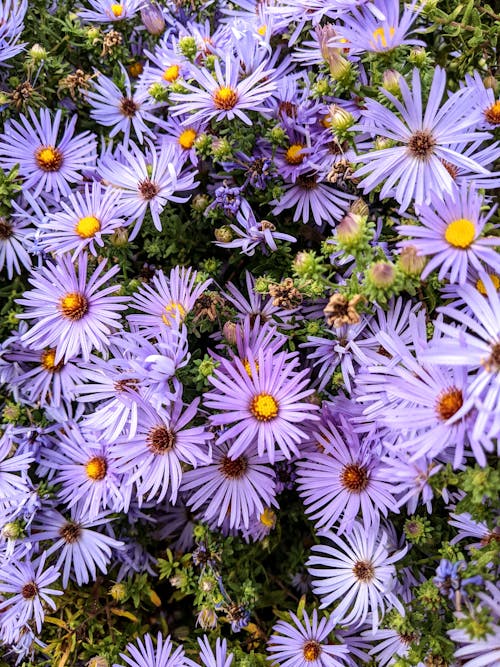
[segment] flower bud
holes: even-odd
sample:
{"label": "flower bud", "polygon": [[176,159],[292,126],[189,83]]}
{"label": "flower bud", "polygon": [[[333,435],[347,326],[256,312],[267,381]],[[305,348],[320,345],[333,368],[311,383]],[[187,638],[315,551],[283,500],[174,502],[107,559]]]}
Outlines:
{"label": "flower bud", "polygon": [[345,58],[340,54],[340,50],[336,49],[331,49],[331,51],[327,61],[329,66],[331,78],[336,81],[341,81],[346,78],[349,74],[351,70],[351,63]]}
{"label": "flower bud", "polygon": [[29,51],[29,55],[32,59],[32,60],[36,62],[40,62],[46,58],[47,54],[46,50],[41,44],[35,43]]}
{"label": "flower bud", "polygon": [[364,229],[365,218],[351,211],[343,218],[336,228],[337,236],[338,240],[342,243],[351,245],[361,239]]}
{"label": "flower bud", "polygon": [[354,201],[349,210],[350,213],[359,215],[367,219],[369,212],[369,207],[363,199],[359,198]]}
{"label": "flower bud", "polygon": [[383,88],[393,95],[397,96],[400,92],[400,87],[401,75],[395,70],[390,69],[383,72]]}
{"label": "flower bud", "polygon": [[217,627],[218,620],[216,612],[212,609],[207,607],[202,608],[197,617],[196,624],[206,631]]}
{"label": "flower bud", "polygon": [[415,47],[410,51],[409,58],[410,62],[418,67],[422,67],[426,63],[427,57],[427,53],[423,47]]}
{"label": "flower bud", "polygon": [[194,210],[201,213],[205,211],[205,210],[209,204],[210,200],[207,194],[196,194],[191,201],[191,205]]}
{"label": "flower bud", "polygon": [[233,239],[233,233],[231,229],[228,225],[224,226],[216,229],[214,233],[215,238],[218,242],[223,243],[230,243]]}
{"label": "flower bud", "polygon": [[235,323],[227,320],[223,326],[222,332],[225,340],[230,344],[235,344],[237,339],[236,333],[238,325]]}
{"label": "flower bud", "polygon": [[391,262],[385,261],[384,260],[373,263],[368,270],[368,275],[373,285],[380,289],[385,289],[391,287],[395,282],[397,274],[395,265]]}
{"label": "flower bud", "polygon": [[195,38],[190,36],[188,36],[179,38],[178,47],[181,53],[187,58],[191,60],[196,56],[198,49]]}
{"label": "flower bud", "polygon": [[158,36],[164,32],[166,24],[164,16],[160,6],[155,3],[149,2],[141,9],[141,19],[144,26],[151,35]]}
{"label": "flower bud", "polygon": [[5,539],[11,540],[15,540],[20,538],[24,536],[24,529],[19,523],[15,522],[9,522],[5,524],[0,532],[0,535]]}
{"label": "flower bud", "polygon": [[399,267],[402,273],[408,276],[413,276],[417,277],[421,275],[427,261],[425,256],[418,256],[416,247],[411,245],[403,247],[398,259]]}
{"label": "flower bud", "polygon": [[334,104],[329,107],[329,114],[327,117],[327,121],[332,129],[338,132],[345,132],[354,124],[355,120],[352,114],[348,111],[342,108],[340,105]]}
{"label": "flower bud", "polygon": [[140,61],[136,61],[132,63],[127,67],[129,74],[134,78],[138,78],[143,71],[143,65]]}
{"label": "flower bud", "polygon": [[128,244],[128,230],[124,227],[118,227],[113,233],[110,238],[110,242],[114,247],[119,248],[126,247]]}
{"label": "flower bud", "polygon": [[496,93],[498,90],[498,81],[496,77],[492,76],[487,76],[483,81],[485,88],[490,89],[491,89]]}
{"label": "flower bud", "polygon": [[86,667],[109,667],[109,663],[107,659],[101,656],[97,656],[92,658],[86,663]]}
{"label": "flower bud", "polygon": [[124,600],[126,596],[126,588],[125,584],[121,583],[116,583],[110,588],[109,593],[115,602],[120,602]]}

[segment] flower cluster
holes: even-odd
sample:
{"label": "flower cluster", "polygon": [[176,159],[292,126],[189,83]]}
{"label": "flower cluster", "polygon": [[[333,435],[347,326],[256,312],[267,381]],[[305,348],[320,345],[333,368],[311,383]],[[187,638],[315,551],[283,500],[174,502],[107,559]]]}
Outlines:
{"label": "flower cluster", "polygon": [[[9,664],[42,667],[71,664],[100,667],[225,667],[269,664],[282,667],[433,666],[485,667],[499,662],[500,605],[494,584],[499,574],[498,458],[500,429],[500,234],[495,192],[500,186],[500,105],[496,69],[499,18],[489,5],[388,0],[276,0],[269,2],[106,0],[54,3],[7,0],[0,4],[0,97],[5,119],[0,135],[0,643]],[[498,23],[485,31],[485,17]]]}

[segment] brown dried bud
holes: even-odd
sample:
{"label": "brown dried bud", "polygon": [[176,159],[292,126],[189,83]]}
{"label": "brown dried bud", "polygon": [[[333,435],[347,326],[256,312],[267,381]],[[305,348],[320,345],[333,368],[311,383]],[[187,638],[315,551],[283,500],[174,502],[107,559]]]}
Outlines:
{"label": "brown dried bud", "polygon": [[324,312],[328,325],[338,328],[346,324],[357,324],[360,320],[360,316],[356,309],[357,305],[365,300],[364,295],[355,295],[352,299],[348,300],[345,296],[339,293],[335,293],[330,298],[329,302],[325,308]]}
{"label": "brown dried bud", "polygon": [[289,309],[298,307],[302,302],[303,298],[301,293],[294,285],[293,278],[287,278],[279,284],[271,284],[268,289],[270,295],[273,299],[273,305],[277,307],[285,308]]}

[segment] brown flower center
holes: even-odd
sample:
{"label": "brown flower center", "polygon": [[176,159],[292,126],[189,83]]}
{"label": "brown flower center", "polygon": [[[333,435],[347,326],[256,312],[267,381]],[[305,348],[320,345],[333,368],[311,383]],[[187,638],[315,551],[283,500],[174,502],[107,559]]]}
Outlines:
{"label": "brown flower center", "polygon": [[123,97],[120,103],[119,109],[122,115],[129,118],[133,117],[141,106],[135,102],[132,98]]}
{"label": "brown flower center", "polygon": [[138,380],[134,378],[125,378],[114,383],[114,387],[115,391],[119,392],[123,392],[127,390],[137,391]]}
{"label": "brown flower center", "polygon": [[440,160],[446,170],[454,181],[457,179],[458,173],[458,168],[454,165],[445,160],[441,159]]}
{"label": "brown flower center", "polygon": [[243,477],[248,467],[248,460],[245,456],[241,456],[233,460],[226,456],[225,455],[220,464],[219,469],[225,477],[232,479],[239,479]]}
{"label": "brown flower center", "polygon": [[486,119],[490,124],[499,125],[500,123],[500,100],[496,100],[490,107],[485,110],[484,114]]}
{"label": "brown flower center", "polygon": [[37,584],[33,581],[26,584],[22,587],[21,593],[23,598],[27,600],[34,599],[37,595],[39,590]]}
{"label": "brown flower center", "polygon": [[368,485],[369,481],[367,468],[354,464],[349,464],[344,466],[340,476],[341,484],[349,491],[355,493],[359,493],[365,490]]}
{"label": "brown flower center", "polygon": [[297,179],[297,185],[305,190],[309,190],[316,189],[318,185],[317,179],[315,175],[300,175]]}
{"label": "brown flower center", "polygon": [[315,640],[311,639],[306,642],[303,647],[303,654],[304,658],[307,662],[311,662],[317,660],[321,653],[321,645]]}
{"label": "brown flower center", "polygon": [[160,189],[158,185],[154,182],[147,178],[139,183],[138,190],[142,198],[147,201],[151,200],[159,193]]}
{"label": "brown flower center", "polygon": [[153,453],[162,455],[173,449],[176,441],[175,433],[170,429],[162,425],[151,428],[147,435],[146,440],[148,447]]}
{"label": "brown flower center", "polygon": [[4,217],[0,217],[0,240],[6,240],[10,238],[13,234],[13,229],[11,224]]}
{"label": "brown flower center", "polygon": [[213,100],[216,108],[223,110],[229,110],[233,108],[236,104],[238,100],[238,95],[237,91],[227,86],[223,86],[216,90],[213,96]]}
{"label": "brown flower center", "polygon": [[89,309],[89,305],[87,297],[83,294],[76,292],[72,293],[69,293],[60,299],[59,303],[63,316],[71,320],[77,321],[83,318],[87,313]]}
{"label": "brown flower center", "polygon": [[372,580],[374,576],[374,568],[372,564],[368,561],[357,561],[352,569],[352,570],[357,580],[363,583],[366,583]]}
{"label": "brown flower center", "polygon": [[54,172],[59,170],[63,163],[63,154],[59,148],[52,146],[41,146],[36,149],[34,156],[37,164],[39,168],[46,172]]}
{"label": "brown flower center", "polygon": [[416,131],[410,138],[408,142],[408,149],[413,156],[420,160],[427,160],[432,155],[435,144],[436,146],[436,141],[430,132],[426,131]]}
{"label": "brown flower center", "polygon": [[496,342],[491,345],[491,353],[489,357],[483,365],[487,372],[496,372],[500,371],[500,342]]}
{"label": "brown flower center", "polygon": [[81,525],[70,522],[68,522],[60,528],[60,533],[61,537],[65,540],[66,543],[71,544],[75,543],[79,538],[81,534]]}
{"label": "brown flower center", "polygon": [[451,418],[463,405],[463,395],[461,390],[455,387],[451,387],[440,394],[437,401],[436,407],[436,411],[440,419],[445,421]]}

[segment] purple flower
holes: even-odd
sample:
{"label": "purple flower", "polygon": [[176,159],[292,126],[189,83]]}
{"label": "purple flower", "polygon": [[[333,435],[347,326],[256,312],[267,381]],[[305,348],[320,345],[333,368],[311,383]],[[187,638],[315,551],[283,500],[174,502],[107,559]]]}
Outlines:
{"label": "purple flower", "polygon": [[[119,655],[128,667],[183,667],[185,664],[184,651],[181,645],[173,651],[173,647],[170,636],[164,638],[161,633],[158,633],[156,647],[154,645],[151,635],[148,633],[141,638],[136,639],[134,643],[128,643],[126,647],[130,657],[123,653]],[[115,663],[112,667],[124,667]]]}
{"label": "purple flower", "polygon": [[405,211],[413,200],[418,205],[424,204],[432,190],[439,193],[451,191],[453,180],[444,163],[469,169],[479,174],[489,173],[480,164],[450,148],[455,143],[491,138],[488,133],[475,132],[476,115],[470,113],[470,101],[473,96],[472,90],[461,89],[449,96],[440,108],[446,83],[446,73],[442,68],[436,67],[425,112],[422,107],[421,84],[419,70],[414,68],[411,91],[404,80],[400,79],[402,102],[389,92],[382,89],[383,94],[395,106],[401,117],[373,99],[365,100],[366,109],[362,111],[363,119],[357,129],[375,135],[384,137],[403,145],[399,145],[358,155],[357,160],[365,164],[353,174],[355,178],[364,177],[359,184],[366,194],[382,183],[380,198],[392,196],[401,204],[400,210]]}
{"label": "purple flower", "polygon": [[[206,667],[230,667],[234,657],[233,653],[227,651],[227,643],[226,639],[217,638],[215,646],[215,652],[211,647],[208,638],[205,634],[202,638],[197,639],[200,649],[199,657],[203,666]],[[198,663],[190,659],[186,658],[185,662],[188,667],[198,667]]]}
{"label": "purple flower", "polygon": [[396,512],[392,483],[387,480],[380,462],[380,453],[374,443],[367,441],[363,446],[347,420],[342,418],[342,433],[330,422],[320,426],[313,437],[323,451],[316,453],[308,453],[297,463],[298,473],[297,478],[298,488],[306,506],[306,512],[314,521],[317,529],[330,529],[338,520],[337,535],[350,530],[360,510],[366,531],[373,524],[378,525],[380,512],[386,517],[389,509]]}
{"label": "purple flower", "polygon": [[[466,414],[471,408],[476,408],[478,412],[471,435],[471,443],[472,449],[480,465],[485,465],[485,454],[481,445],[485,437],[491,439],[497,437],[500,432],[500,412],[498,408],[500,401],[500,297],[492,281],[486,274],[482,273],[480,277],[486,291],[486,296],[472,286],[467,284],[457,289],[457,293],[470,310],[471,316],[454,306],[444,306],[439,309],[452,323],[436,320],[435,327],[445,335],[423,353],[423,357],[432,363],[448,364],[467,367],[478,372],[470,383],[467,399],[456,414],[457,419]],[[465,329],[456,325],[453,321],[460,323]]]}
{"label": "purple flower", "polygon": [[154,276],[150,284],[142,286],[139,291],[133,295],[132,307],[141,312],[137,314],[128,315],[129,323],[147,337],[156,337],[161,329],[165,327],[178,327],[192,309],[196,301],[211,283],[210,279],[203,282],[197,281],[197,272],[189,268],[175,266],[167,277],[161,270]]}
{"label": "purple flower", "polygon": [[62,138],[57,139],[61,122],[61,110],[57,111],[53,119],[48,109],[40,109],[39,118],[29,108],[30,120],[22,114],[19,115],[19,121],[12,119],[6,123],[4,133],[0,135],[0,168],[8,170],[19,164],[19,173],[24,181],[24,186],[36,198],[44,192],[49,193],[57,200],[63,195],[67,196],[71,193],[70,184],[77,183],[81,180],[81,170],[95,166],[96,157],[96,137],[88,131],[74,136],[77,119],[76,114],[65,126]]}
{"label": "purple flower", "polygon": [[183,464],[189,464],[195,467],[201,463],[209,463],[211,459],[211,449],[209,442],[214,436],[202,426],[186,427],[196,415],[199,399],[194,400],[183,412],[183,402],[179,399],[168,409],[160,407],[156,410],[142,401],[137,430],[134,437],[130,439],[121,438],[110,448],[110,455],[117,463],[117,470],[128,475],[128,483],[136,485],[139,502],[145,495],[147,502],[155,498],[160,502],[169,492],[169,500],[175,503],[183,475]]}
{"label": "purple flower", "polygon": [[404,616],[404,609],[392,590],[396,584],[394,563],[402,558],[406,552],[406,548],[389,555],[387,544],[388,536],[386,532],[378,529],[378,525],[374,525],[367,531],[360,523],[355,522],[347,540],[343,540],[331,531],[324,532],[324,536],[332,544],[322,544],[312,547],[313,554],[308,561],[309,571],[313,578],[313,591],[322,598],[321,609],[337,603],[330,618],[336,623],[362,625],[370,612],[373,632],[377,629],[386,609],[394,607]]}
{"label": "purple flower", "polygon": [[302,667],[306,665],[313,667],[344,667],[343,657],[348,653],[348,647],[340,643],[332,643],[329,637],[334,628],[332,620],[322,616],[318,622],[318,613],[315,608],[311,617],[304,611],[301,620],[294,613],[289,612],[293,624],[280,620],[273,626],[273,634],[269,641],[267,649],[270,654],[269,659],[281,667]]}
{"label": "purple flower", "polygon": [[9,563],[3,566],[0,576],[0,590],[2,595],[11,594],[0,603],[0,612],[2,616],[2,624],[14,620],[16,625],[20,628],[34,619],[36,631],[40,633],[45,615],[44,606],[48,606],[52,610],[56,610],[56,605],[50,596],[62,595],[64,591],[48,588],[53,583],[59,578],[60,574],[56,567],[52,566],[45,569],[47,553],[43,552],[40,558],[33,562],[27,560]]}
{"label": "purple flower", "polygon": [[105,574],[111,561],[112,550],[122,548],[123,542],[119,541],[108,535],[92,529],[107,524],[113,520],[105,514],[101,514],[91,521],[74,512],[71,513],[71,518],[67,519],[56,510],[50,509],[39,513],[33,527],[30,538],[31,542],[41,542],[48,541],[52,544],[46,551],[47,557],[60,551],[55,568],[63,570],[62,581],[63,588],[66,588],[70,578],[75,581],[79,586],[96,580],[98,570]]}
{"label": "purple flower", "polygon": [[121,74],[125,89],[125,93],[109,78],[100,73],[96,73],[97,77],[94,81],[93,89],[85,92],[85,97],[91,104],[90,117],[105,127],[110,128],[109,136],[114,138],[119,132],[123,132],[122,144],[126,146],[129,140],[132,127],[138,139],[139,143],[143,144],[144,136],[154,136],[152,131],[145,122],[155,123],[156,117],[151,113],[158,105],[148,100],[147,92],[132,92],[130,80],[126,71],[120,62]]}
{"label": "purple flower", "polygon": [[105,23],[111,23],[129,19],[135,15],[144,3],[144,0],[120,0],[116,3],[115,0],[87,0],[93,9],[80,9],[78,15],[83,21]]}
{"label": "purple flower", "polygon": [[314,391],[308,388],[307,370],[295,371],[299,359],[284,352],[274,354],[261,351],[255,356],[249,349],[246,356],[248,368],[237,357],[230,361],[221,358],[220,365],[208,379],[216,390],[204,394],[205,406],[220,411],[210,416],[212,425],[228,427],[218,436],[217,445],[232,440],[228,455],[234,459],[257,445],[259,457],[266,451],[271,463],[275,460],[276,447],[288,458],[299,453],[298,445],[306,439],[306,432],[298,425],[319,418],[310,412],[317,410],[317,406],[303,400]]}
{"label": "purple flower", "polygon": [[60,205],[61,209],[53,211],[46,216],[45,222],[39,225],[41,232],[40,245],[48,252],[60,254],[73,251],[72,260],[74,261],[78,254],[87,248],[94,257],[104,245],[103,236],[112,234],[118,227],[125,226],[125,221],[121,216],[119,192],[112,188],[103,188],[100,183],[94,182],[90,187],[86,184],[84,193],[77,192],[71,193],[66,201],[61,201]]}
{"label": "purple flower", "polygon": [[404,7],[400,16],[400,0],[376,0],[373,4],[373,8],[358,7],[354,6],[350,7],[350,13],[346,13],[341,16],[342,23],[335,23],[335,37],[329,41],[329,46],[340,48],[347,48],[351,54],[356,54],[366,52],[382,53],[390,51],[402,45],[421,45],[425,43],[420,40],[406,38],[421,9],[417,6],[417,0]]}
{"label": "purple flower", "polygon": [[266,99],[276,88],[276,83],[272,81],[263,81],[271,72],[266,69],[266,62],[262,63],[247,77],[239,81],[240,61],[228,52],[225,58],[223,72],[220,61],[215,59],[215,77],[205,68],[192,68],[190,73],[191,77],[200,87],[184,82],[182,86],[190,92],[184,93],[173,93],[171,97],[173,104],[170,111],[175,115],[190,113],[183,124],[195,122],[199,120],[206,121],[238,118],[246,124],[251,126],[252,122],[246,112],[250,110],[265,113],[267,109],[264,103]]}
{"label": "purple flower", "polygon": [[79,256],[78,272],[68,256],[64,256],[38,271],[34,271],[29,281],[34,289],[24,293],[24,298],[16,300],[29,311],[17,316],[23,319],[36,320],[34,324],[21,338],[21,342],[34,349],[56,346],[56,351],[53,363],[66,362],[80,354],[88,361],[92,348],[102,351],[107,349],[108,339],[112,331],[121,328],[119,311],[124,310],[127,297],[109,296],[120,289],[120,285],[111,285],[99,291],[100,287],[109,283],[119,270],[117,264],[105,272],[106,260],[102,261],[87,281],[88,258],[86,252]]}
{"label": "purple flower", "polygon": [[441,194],[431,193],[430,204],[418,207],[418,217],[423,226],[415,225],[400,225],[396,228],[400,234],[411,237],[411,240],[400,243],[401,247],[410,246],[415,247],[419,255],[430,257],[421,275],[423,280],[434,270],[440,267],[438,279],[443,280],[446,276],[451,283],[464,284],[467,280],[467,273],[471,267],[478,271],[484,270],[484,264],[495,273],[500,273],[500,255],[494,248],[500,245],[500,238],[492,236],[481,236],[485,225],[496,210],[496,206],[492,207],[486,216],[481,213],[485,201],[475,190],[464,183],[460,189],[454,186],[449,194],[445,192]]}
{"label": "purple flower", "polygon": [[216,525],[220,526],[228,515],[230,528],[248,528],[250,519],[263,513],[266,506],[276,505],[274,473],[266,458],[249,451],[236,458],[229,458],[228,453],[232,443],[226,443],[213,449],[212,462],[184,474],[181,490],[187,492],[187,504],[194,511],[201,509],[204,521],[216,520]]}
{"label": "purple flower", "polygon": [[133,240],[137,235],[147,212],[151,214],[155,228],[159,231],[163,230],[160,215],[168,202],[185,203],[191,196],[178,194],[194,188],[194,173],[190,171],[181,172],[185,159],[171,144],[165,143],[158,149],[147,139],[147,152],[143,153],[135,143],[130,141],[127,148],[120,146],[115,157],[108,153],[100,160],[98,168],[101,176],[109,184],[120,189],[121,214],[130,219],[130,224],[135,223],[129,240]]}
{"label": "purple flower", "polygon": [[34,233],[33,229],[30,225],[29,219],[24,219],[20,216],[14,214],[8,217],[0,216],[0,271],[6,270],[8,279],[12,280],[14,273],[20,274],[22,270],[21,265],[27,269],[31,269],[31,259],[28,253],[30,246],[29,240]]}
{"label": "purple flower", "polygon": [[460,573],[466,569],[466,563],[462,560],[453,563],[446,559],[441,559],[440,563],[436,571],[436,575],[433,580],[433,582],[443,595],[452,601],[456,601],[460,597],[468,596],[464,586],[471,584],[479,585],[483,583],[483,578],[478,575],[464,579]]}
{"label": "purple flower", "polygon": [[28,8],[28,4],[27,0],[7,0],[0,4],[0,62],[4,62],[12,58],[18,54],[24,49],[25,43],[18,43],[19,38],[24,28],[24,19]]}

